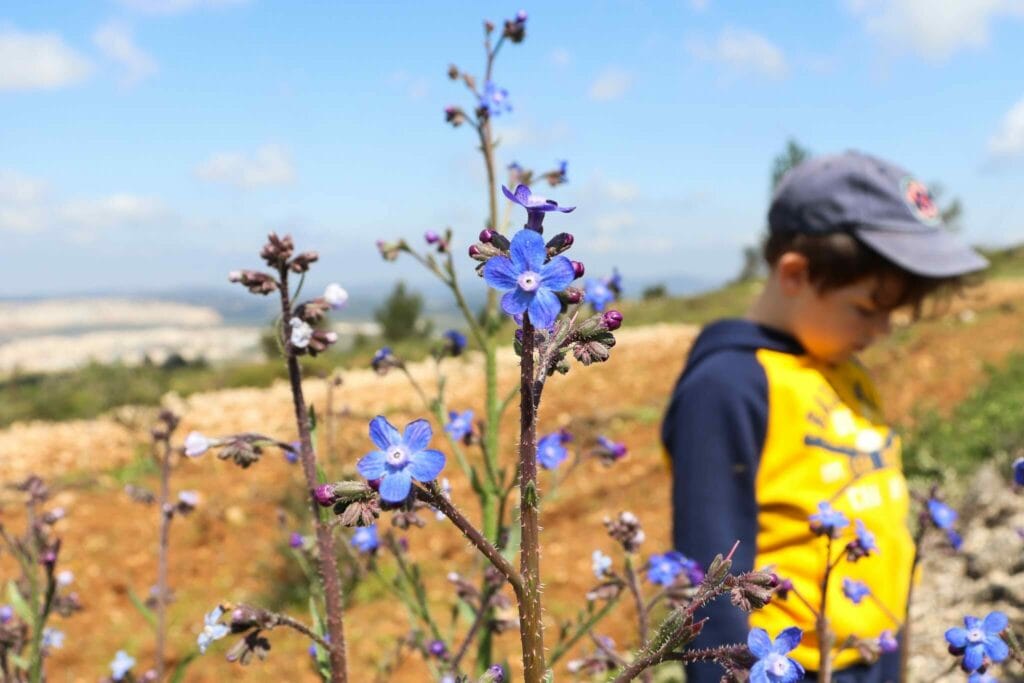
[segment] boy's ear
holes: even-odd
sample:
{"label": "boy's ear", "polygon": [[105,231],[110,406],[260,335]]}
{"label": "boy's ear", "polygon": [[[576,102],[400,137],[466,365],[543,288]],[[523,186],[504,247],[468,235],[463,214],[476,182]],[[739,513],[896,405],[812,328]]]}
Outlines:
{"label": "boy's ear", "polygon": [[807,258],[802,254],[795,252],[785,252],[775,264],[775,274],[783,293],[788,296],[794,296],[800,293],[809,283],[809,263]]}

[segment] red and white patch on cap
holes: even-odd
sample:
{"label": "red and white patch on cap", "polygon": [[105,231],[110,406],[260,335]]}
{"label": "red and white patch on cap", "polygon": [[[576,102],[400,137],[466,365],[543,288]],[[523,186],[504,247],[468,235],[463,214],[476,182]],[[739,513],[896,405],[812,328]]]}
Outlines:
{"label": "red and white patch on cap", "polygon": [[941,221],[941,214],[928,188],[921,182],[911,177],[905,177],[902,182],[902,196],[908,207],[918,220],[928,225],[938,225]]}

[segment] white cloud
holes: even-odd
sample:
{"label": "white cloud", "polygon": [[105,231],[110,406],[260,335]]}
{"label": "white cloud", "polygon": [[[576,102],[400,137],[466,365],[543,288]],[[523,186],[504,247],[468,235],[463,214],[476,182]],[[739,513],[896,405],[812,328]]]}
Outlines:
{"label": "white cloud", "polygon": [[197,166],[195,172],[197,177],[207,182],[224,184],[242,188],[250,188],[287,185],[295,181],[296,173],[288,149],[282,146],[269,144],[260,147],[250,156],[239,152],[223,152],[215,154]]}
{"label": "white cloud", "polygon": [[59,35],[51,33],[26,33],[10,27],[0,27],[0,91],[33,90],[52,90],[84,81],[92,73],[92,65],[88,60],[66,44]]}
{"label": "white cloud", "polygon": [[139,47],[135,42],[132,31],[128,26],[115,22],[110,22],[98,28],[93,35],[93,42],[103,55],[123,68],[123,73],[121,79],[122,84],[126,86],[134,85],[158,71],[154,59]]}
{"label": "white cloud", "polygon": [[883,41],[896,53],[911,50],[925,59],[936,62],[943,61],[961,49],[985,47],[989,42],[991,25],[1001,16],[1024,16],[1024,2],[1020,0],[848,0],[847,6],[854,15],[860,17],[867,31]]}
{"label": "white cloud", "polygon": [[693,40],[688,43],[689,52],[699,60],[720,65],[732,76],[748,75],[776,79],[784,78],[788,73],[789,68],[785,56],[780,48],[763,36],[747,29],[731,27],[726,27],[714,41]]}
{"label": "white cloud", "polygon": [[619,67],[609,67],[599,74],[590,87],[588,95],[591,99],[597,101],[608,101],[621,98],[633,85],[634,79],[631,73]]}
{"label": "white cloud", "polygon": [[57,212],[57,219],[77,228],[92,230],[125,227],[137,227],[148,224],[165,217],[168,213],[162,202],[155,198],[126,193],[118,193],[101,197],[73,200],[60,207]]}
{"label": "white cloud", "polygon": [[636,216],[631,211],[616,211],[602,214],[596,221],[596,227],[599,233],[607,234],[620,232],[620,231],[637,226],[639,222]]}
{"label": "white cloud", "polygon": [[550,53],[550,60],[553,65],[559,68],[565,68],[571,63],[572,59],[571,55],[567,49],[563,48],[557,48]]}
{"label": "white cloud", "polygon": [[25,233],[38,232],[44,228],[46,219],[43,203],[46,192],[46,186],[43,182],[9,170],[0,170],[0,232],[14,232]]}
{"label": "white cloud", "polygon": [[145,13],[170,15],[177,14],[196,9],[215,8],[236,6],[247,4],[250,0],[120,0],[120,4],[128,8]]}
{"label": "white cloud", "polygon": [[1024,99],[1021,99],[1005,114],[996,133],[988,140],[988,150],[991,156],[996,159],[1005,159],[1024,155]]}

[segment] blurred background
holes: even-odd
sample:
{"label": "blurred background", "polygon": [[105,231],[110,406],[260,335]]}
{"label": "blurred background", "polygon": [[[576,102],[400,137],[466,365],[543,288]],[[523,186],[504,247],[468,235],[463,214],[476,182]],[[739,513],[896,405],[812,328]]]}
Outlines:
{"label": "blurred background", "polygon": [[[187,427],[221,431],[265,425],[290,441],[285,372],[271,334],[277,299],[254,297],[226,280],[230,270],[259,267],[258,250],[267,232],[291,233],[298,247],[321,253],[304,290],[312,296],[336,281],[350,293],[348,308],[330,321],[342,341],[328,353],[304,363],[311,383],[348,369],[353,376],[334,399],[358,416],[387,408],[415,417],[415,395],[395,377],[381,380],[365,369],[378,346],[389,344],[410,361],[426,358],[439,334],[461,320],[444,287],[407,257],[383,261],[375,242],[403,238],[420,250],[425,232],[453,229],[452,249],[472,308],[486,295],[465,252],[485,223],[486,182],[473,130],[445,125],[445,106],[476,106],[465,88],[445,75],[450,64],[478,76],[483,69],[482,19],[500,23],[521,7],[491,2],[200,0],[54,0],[0,5],[0,480],[11,482],[33,470],[62,482],[70,532],[92,540],[67,544],[94,605],[65,627],[76,646],[58,655],[57,680],[91,680],[140,622],[126,595],[145,592],[152,573],[155,518],[133,515],[121,488],[155,481],[145,435],[158,404],[183,411]],[[525,43],[503,47],[494,75],[514,108],[494,119],[499,169],[516,163],[542,174],[567,160],[565,184],[533,187],[577,211],[548,221],[576,235],[572,254],[594,279],[622,276],[622,355],[590,377],[583,372],[552,394],[551,425],[635,438],[619,487],[590,480],[565,488],[552,510],[566,505],[600,537],[605,503],[648,507],[653,552],[668,543],[667,511],[651,505],[653,485],[667,502],[667,482],[657,439],[661,410],[698,324],[745,310],[762,274],[757,250],[773,185],[787,168],[810,155],[857,149],[895,160],[931,186],[950,228],[987,253],[995,265],[986,282],[916,328],[901,328],[867,358],[890,401],[890,418],[906,432],[911,473],[956,477],[995,455],[1005,461],[1020,450],[1024,362],[1018,355],[1024,290],[1024,89],[1024,7],[1011,0],[843,0],[788,4],[709,0],[597,0],[529,5]],[[302,505],[277,493],[283,461],[249,478],[210,460],[181,476],[210,502],[181,531],[175,640],[184,651],[194,640],[202,613],[229,591],[284,608],[302,603],[288,588],[286,512]],[[568,614],[588,580],[589,545],[577,558],[565,546],[550,609]],[[290,680],[305,646],[294,637],[253,680]],[[330,457],[349,464],[364,451],[365,422],[343,423]],[[478,407],[478,369],[457,365],[466,382],[462,407]],[[196,680],[225,680],[227,665],[218,659],[195,666]],[[385,630],[355,647],[373,662],[393,633]],[[574,539],[573,527],[550,522],[553,538]],[[357,595],[368,616],[381,592]],[[463,552],[456,537],[429,551]],[[312,401],[325,401],[327,381],[311,391]],[[133,547],[107,556],[115,537]],[[89,627],[109,620],[111,631],[98,635]],[[137,654],[149,638],[135,633]]]}

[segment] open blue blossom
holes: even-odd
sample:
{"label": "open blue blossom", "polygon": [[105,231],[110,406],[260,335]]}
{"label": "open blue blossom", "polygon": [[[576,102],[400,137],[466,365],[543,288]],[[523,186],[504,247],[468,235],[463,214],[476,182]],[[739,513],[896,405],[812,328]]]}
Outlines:
{"label": "open blue blossom", "polygon": [[543,221],[545,213],[553,211],[568,213],[573,211],[576,207],[560,207],[557,202],[532,193],[529,187],[523,184],[518,184],[514,192],[502,185],[503,194],[512,202],[519,205],[527,210],[528,218],[525,227],[538,233],[543,231]]}
{"label": "open blue blossom", "polygon": [[826,501],[821,501],[818,505],[819,512],[810,516],[811,530],[817,535],[828,535],[834,537],[838,531],[848,526],[849,522],[845,515],[831,507],[830,503]]}
{"label": "open blue blossom", "polygon": [[564,436],[561,432],[555,432],[541,438],[537,445],[537,459],[540,465],[545,469],[555,469],[564,461],[568,458],[568,450],[563,446]]}
{"label": "open blue blossom", "polygon": [[957,518],[957,512],[944,503],[933,498],[928,500],[927,505],[930,517],[937,528],[947,530],[951,529]]}
{"label": "open blue blossom", "polygon": [[561,304],[556,293],[565,289],[576,277],[571,262],[564,256],[556,256],[546,263],[546,249],[544,241],[540,234],[531,230],[520,230],[511,241],[510,257],[496,256],[489,259],[484,268],[484,278],[490,287],[506,292],[501,301],[502,308],[509,316],[528,312],[531,320],[536,327],[550,327],[561,311]]}
{"label": "open blue blossom", "polygon": [[369,553],[377,549],[379,545],[377,525],[375,524],[369,526],[356,528],[351,540],[351,545],[357,549],[360,553]]}
{"label": "open blue blossom", "polygon": [[136,660],[122,650],[116,652],[114,660],[109,664],[112,674],[112,679],[120,682],[136,663]]}
{"label": "open blue blossom", "polygon": [[856,535],[856,540],[865,551],[877,551],[878,547],[875,540],[875,536],[867,529],[862,521],[858,519],[855,521]]}
{"label": "open blue blossom", "polygon": [[792,683],[803,679],[805,672],[800,664],[786,655],[798,646],[802,637],[802,631],[796,627],[790,627],[780,632],[773,643],[765,629],[753,628],[748,635],[747,644],[750,651],[757,659],[750,671],[749,683]]}
{"label": "open blue blossom", "polygon": [[480,100],[480,107],[485,110],[488,116],[497,116],[503,113],[512,111],[512,106],[508,99],[509,94],[507,89],[499,87],[492,81],[486,81]]}
{"label": "open blue blossom", "polygon": [[463,334],[453,329],[449,329],[442,334],[445,344],[445,352],[454,357],[461,355],[467,344],[467,339]]}
{"label": "open blue blossom", "polygon": [[843,578],[842,589],[844,595],[855,604],[859,604],[866,597],[872,593],[865,583],[847,578]]}
{"label": "open blue blossom", "polygon": [[201,654],[204,654],[213,641],[220,639],[226,636],[230,631],[229,627],[218,622],[224,611],[218,606],[205,615],[203,628],[197,639],[197,644]]}
{"label": "open blue blossom", "polygon": [[968,683],[999,683],[998,679],[989,673],[983,673],[973,672],[968,678]]}
{"label": "open blue blossom", "polygon": [[453,411],[449,411],[449,421],[445,426],[445,430],[454,440],[464,440],[472,434],[473,428],[474,410],[468,409],[460,413]]}
{"label": "open blue blossom", "polygon": [[691,583],[699,583],[704,577],[704,572],[696,562],[677,551],[670,551],[663,554],[654,554],[649,558],[647,568],[647,579],[653,583],[664,586],[672,585],[680,574],[685,572]]}
{"label": "open blue blossom", "polygon": [[878,645],[881,652],[886,653],[891,653],[899,650],[899,643],[891,630],[885,630],[880,635],[878,639]]}
{"label": "open blue blossom", "polygon": [[424,482],[433,481],[445,466],[446,456],[438,450],[426,449],[432,437],[432,428],[426,420],[420,419],[409,423],[401,434],[384,416],[377,416],[369,424],[369,436],[378,449],[367,454],[357,463],[357,471],[368,480],[380,480],[379,492],[382,499],[392,503],[403,502],[409,495],[413,480]]}
{"label": "open blue blossom", "polygon": [[969,672],[977,670],[985,663],[986,656],[991,662],[1001,662],[1009,656],[1009,648],[999,635],[1008,627],[1008,618],[1003,612],[993,611],[986,616],[983,621],[971,616],[965,616],[964,620],[966,628],[954,627],[947,630],[944,637],[957,653],[963,652],[963,668]]}
{"label": "open blue blossom", "polygon": [[606,306],[615,299],[615,295],[603,281],[596,279],[588,279],[585,283],[585,301],[591,304],[595,311],[599,312],[603,312]]}

